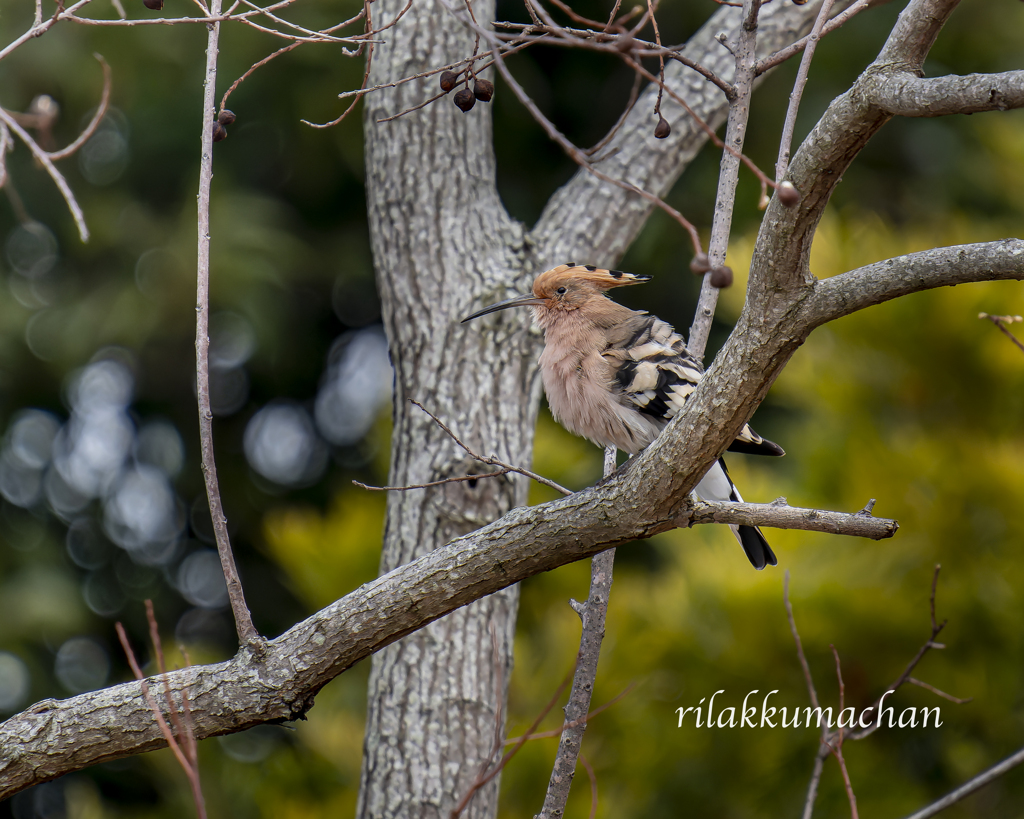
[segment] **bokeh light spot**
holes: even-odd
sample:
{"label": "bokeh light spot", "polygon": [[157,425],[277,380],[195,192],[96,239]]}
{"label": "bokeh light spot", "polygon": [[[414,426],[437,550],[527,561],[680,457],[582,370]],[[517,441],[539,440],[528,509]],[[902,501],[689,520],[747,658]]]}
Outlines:
{"label": "bokeh light spot", "polygon": [[75,637],[64,642],[58,650],[55,662],[55,674],[59,682],[70,692],[76,694],[99,689],[106,683],[110,668],[110,661],[107,651],[96,641],[86,637]]}

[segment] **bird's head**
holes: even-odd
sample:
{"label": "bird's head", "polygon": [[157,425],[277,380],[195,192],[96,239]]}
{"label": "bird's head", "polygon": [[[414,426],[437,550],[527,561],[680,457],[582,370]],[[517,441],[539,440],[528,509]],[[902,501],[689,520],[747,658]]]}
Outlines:
{"label": "bird's head", "polygon": [[485,308],[463,319],[463,323],[487,314],[512,307],[527,306],[539,307],[547,311],[566,311],[579,309],[596,298],[604,300],[604,292],[615,287],[642,283],[650,280],[651,276],[631,274],[621,271],[598,268],[592,265],[580,265],[570,262],[551,269],[540,274],[534,281],[532,295],[517,296]]}

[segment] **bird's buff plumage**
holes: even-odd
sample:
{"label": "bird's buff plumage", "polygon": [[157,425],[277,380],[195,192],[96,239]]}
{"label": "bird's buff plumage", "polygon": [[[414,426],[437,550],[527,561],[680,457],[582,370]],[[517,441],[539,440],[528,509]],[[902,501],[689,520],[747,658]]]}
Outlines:
{"label": "bird's buff plumage", "polygon": [[[520,296],[492,305],[467,317],[464,322],[496,311],[519,306],[533,306],[536,323],[545,331],[545,347],[540,359],[542,378],[553,416],[570,431],[603,447],[614,446],[634,455],[651,443],[683,405],[703,375],[701,365],[691,356],[681,336],[669,324],[643,311],[634,311],[609,299],[604,293],[611,288],[649,281],[650,277],[572,263],[550,269],[536,277],[532,295]],[[708,501],[743,501],[728,475],[723,458],[718,460],[695,488],[697,495]],[[750,561],[759,570],[778,561],[757,527],[730,525]],[[783,449],[744,426],[729,450],[756,454],[783,455]]]}

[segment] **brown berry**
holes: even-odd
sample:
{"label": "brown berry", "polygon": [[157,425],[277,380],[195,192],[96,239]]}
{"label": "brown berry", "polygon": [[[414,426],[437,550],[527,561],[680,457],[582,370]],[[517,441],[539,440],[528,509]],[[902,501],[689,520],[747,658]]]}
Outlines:
{"label": "brown berry", "polygon": [[733,272],[731,268],[725,265],[721,265],[711,270],[710,284],[714,287],[719,289],[729,287],[733,281]]}
{"label": "brown berry", "polygon": [[690,268],[693,273],[699,275],[703,275],[711,269],[710,261],[708,255],[703,252],[698,252],[691,261]]}
{"label": "brown berry", "polygon": [[213,142],[219,142],[227,137],[227,129],[219,122],[215,122],[213,125]]}
{"label": "brown berry", "polygon": [[485,79],[477,79],[474,85],[473,92],[476,99],[482,102],[489,102],[493,98],[494,92],[494,84]]}
{"label": "brown berry", "polygon": [[450,70],[446,70],[440,74],[440,87],[446,94],[456,87],[458,80],[458,75],[454,72]]}
{"label": "brown berry", "polygon": [[463,88],[454,95],[453,101],[455,105],[464,112],[470,111],[473,107],[475,103],[475,98],[472,91],[467,88]]}
{"label": "brown berry", "polygon": [[219,114],[217,118],[217,122],[224,126],[230,125],[236,121],[236,115],[231,111],[227,109],[223,109]]}
{"label": "brown berry", "polygon": [[654,136],[658,139],[666,139],[671,133],[671,126],[663,117],[659,115],[659,121],[654,131]]}
{"label": "brown berry", "polygon": [[164,0],[143,0],[144,5],[151,10],[161,10],[164,5]]}
{"label": "brown berry", "polygon": [[787,207],[793,207],[800,202],[801,195],[797,188],[788,180],[781,183],[778,187],[777,194],[781,203]]}

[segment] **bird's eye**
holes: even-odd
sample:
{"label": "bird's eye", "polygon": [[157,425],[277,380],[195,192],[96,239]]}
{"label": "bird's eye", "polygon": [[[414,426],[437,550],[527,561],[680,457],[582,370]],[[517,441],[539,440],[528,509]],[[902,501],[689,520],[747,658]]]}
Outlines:
{"label": "bird's eye", "polygon": [[559,295],[563,295],[567,292],[567,288],[564,286],[560,286],[562,287],[557,288],[556,293]]}

